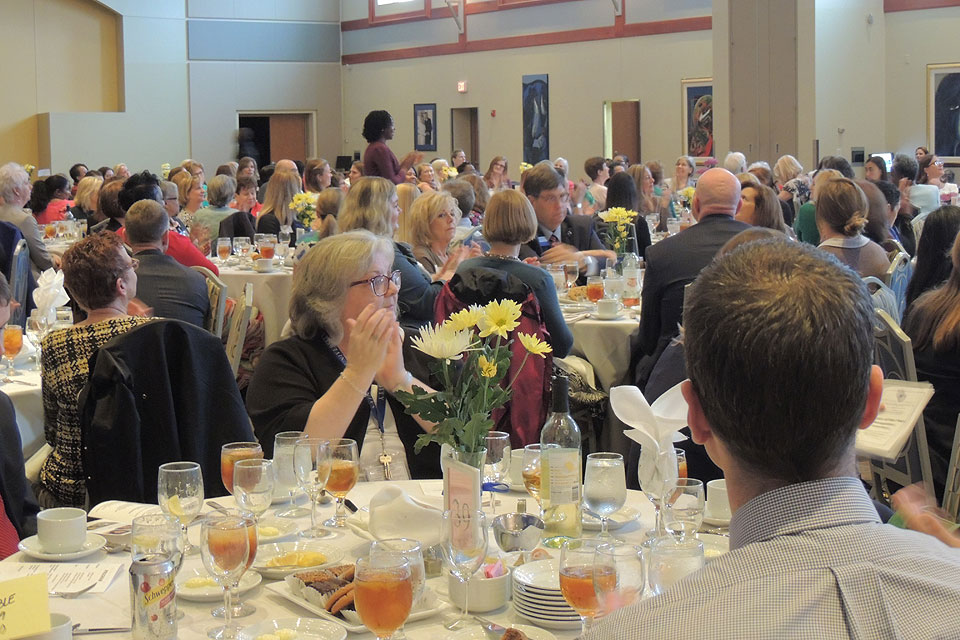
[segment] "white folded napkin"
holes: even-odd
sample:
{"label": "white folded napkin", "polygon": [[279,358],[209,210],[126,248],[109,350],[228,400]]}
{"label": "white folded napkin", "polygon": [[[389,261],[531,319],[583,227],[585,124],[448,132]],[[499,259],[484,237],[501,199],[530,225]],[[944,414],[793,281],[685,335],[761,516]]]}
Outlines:
{"label": "white folded napkin", "polygon": [[[441,511],[414,501],[403,489],[395,486],[386,486],[371,499],[369,507],[369,514],[366,528],[375,539],[384,539],[400,537],[412,538],[420,541],[424,549],[441,541]],[[354,525],[360,525],[364,519],[361,517],[354,520]]]}
{"label": "white folded napkin", "polygon": [[13,361],[15,366],[28,362],[30,358],[36,354],[37,349],[28,336],[29,335],[24,334],[22,340],[22,345],[18,354]]}
{"label": "white folded napkin", "polygon": [[638,473],[641,488],[658,496],[664,483],[677,477],[678,473],[676,455],[673,445],[675,441],[686,439],[676,431],[686,425],[686,420],[682,420],[682,425],[673,417],[659,416],[655,413],[637,387],[628,385],[610,388],[610,404],[617,418],[632,428],[625,431],[625,435],[641,445],[641,452]]}
{"label": "white folded napkin", "polygon": [[50,268],[43,272],[38,279],[36,288],[33,293],[33,298],[39,312],[40,316],[47,319],[48,326],[52,326],[56,319],[56,309],[68,303],[70,299],[63,286],[63,272]]}

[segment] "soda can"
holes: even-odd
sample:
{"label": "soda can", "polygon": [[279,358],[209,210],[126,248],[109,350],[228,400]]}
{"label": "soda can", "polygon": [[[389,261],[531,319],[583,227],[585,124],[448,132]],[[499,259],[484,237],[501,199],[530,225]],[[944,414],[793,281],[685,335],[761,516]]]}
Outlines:
{"label": "soda can", "polygon": [[135,555],[130,567],[131,583],[131,593],[132,637],[136,640],[176,639],[177,635],[177,621],[175,583],[175,564],[169,557],[159,554]]}

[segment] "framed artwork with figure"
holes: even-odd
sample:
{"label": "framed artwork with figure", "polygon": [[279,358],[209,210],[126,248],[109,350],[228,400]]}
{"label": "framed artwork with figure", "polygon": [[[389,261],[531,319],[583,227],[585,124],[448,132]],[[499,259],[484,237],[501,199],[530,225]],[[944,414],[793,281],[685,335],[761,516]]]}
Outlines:
{"label": "framed artwork with figure", "polygon": [[436,109],[436,103],[428,104],[414,104],[414,121],[415,143],[414,148],[418,151],[436,151],[437,147],[436,134],[437,130]]}
{"label": "framed artwork with figure", "polygon": [[712,111],[712,78],[690,78],[681,80],[682,98],[682,128],[683,154],[699,159],[715,157],[716,153],[714,146]]}
{"label": "framed artwork with figure", "polygon": [[947,64],[927,64],[927,148],[947,165],[960,165],[960,63],[951,63]]}
{"label": "framed artwork with figure", "polygon": [[550,158],[549,151],[549,79],[547,74],[522,75],[522,116],[523,138],[523,161],[532,165],[542,160]]}

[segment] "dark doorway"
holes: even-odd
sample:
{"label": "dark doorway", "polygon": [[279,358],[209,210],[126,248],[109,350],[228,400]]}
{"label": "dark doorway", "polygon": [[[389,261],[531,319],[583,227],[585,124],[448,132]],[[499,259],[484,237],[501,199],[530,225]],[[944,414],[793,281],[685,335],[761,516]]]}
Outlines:
{"label": "dark doorway", "polygon": [[270,152],[270,117],[266,115],[259,116],[247,115],[239,115],[239,128],[249,128],[253,133],[253,143],[257,150],[259,156],[257,159],[261,167],[271,163]]}

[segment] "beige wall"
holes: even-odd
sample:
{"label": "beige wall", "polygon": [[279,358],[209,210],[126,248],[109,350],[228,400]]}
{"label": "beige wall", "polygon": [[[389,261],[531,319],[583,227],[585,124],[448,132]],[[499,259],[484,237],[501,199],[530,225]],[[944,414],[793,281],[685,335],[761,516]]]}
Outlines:
{"label": "beige wall", "polygon": [[[549,73],[550,91],[550,157],[566,156],[575,176],[583,175],[582,166],[585,159],[603,152],[603,101],[640,99],[642,157],[671,163],[682,150],[680,127],[680,78],[711,76],[712,41],[710,31],[694,32],[443,56],[434,58],[344,66],[343,73],[343,153],[363,152],[366,144],[361,135],[363,118],[370,109],[387,109],[394,117],[398,130],[391,146],[398,156],[413,148],[412,104],[437,102],[438,115],[438,155],[447,157],[451,150],[450,108],[455,107],[478,107],[481,169],[485,170],[493,155],[508,156],[512,178],[517,179],[522,150],[521,75]],[[467,80],[469,93],[457,94],[456,81]]]}
{"label": "beige wall", "polygon": [[[40,166],[42,152],[39,146],[39,113],[69,111],[82,112],[117,111],[119,103],[118,38],[116,13],[88,0],[0,0],[0,58],[5,62],[0,67],[0,86],[4,87],[4,95],[0,108],[0,149],[4,150],[4,159]],[[66,170],[68,166],[56,166],[57,171]]]}

